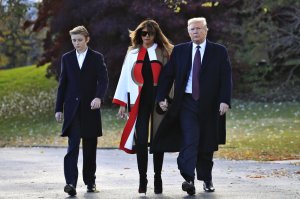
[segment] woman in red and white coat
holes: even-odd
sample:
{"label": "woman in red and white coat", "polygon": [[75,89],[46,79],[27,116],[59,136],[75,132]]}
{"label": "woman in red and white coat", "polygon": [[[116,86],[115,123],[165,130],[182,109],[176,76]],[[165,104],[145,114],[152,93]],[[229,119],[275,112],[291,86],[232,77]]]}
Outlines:
{"label": "woman in red and white coat", "polygon": [[[147,179],[148,151],[149,136],[150,138],[150,152],[151,150],[151,141],[155,135],[158,126],[164,115],[160,112],[155,111],[157,108],[155,102],[157,85],[160,73],[164,65],[168,60],[173,46],[162,32],[157,22],[153,20],[145,20],[137,26],[135,30],[130,32],[131,43],[123,64],[121,73],[114,97],[113,102],[121,106],[117,115],[122,118],[128,117],[125,112],[127,105],[129,117],[124,128],[119,148],[128,153],[137,153],[137,161],[140,178],[138,193],[146,193],[148,180]],[[164,153],[153,153],[154,171],[154,192],[158,194],[162,193],[162,184],[161,173]],[[149,135],[149,122],[151,125],[150,136]]]}

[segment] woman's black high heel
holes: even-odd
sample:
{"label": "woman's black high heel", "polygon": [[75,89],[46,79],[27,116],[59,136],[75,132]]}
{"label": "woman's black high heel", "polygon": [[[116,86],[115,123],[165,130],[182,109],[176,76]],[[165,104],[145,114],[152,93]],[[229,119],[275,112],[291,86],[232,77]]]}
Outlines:
{"label": "woman's black high heel", "polygon": [[145,193],[146,196],[147,189],[147,185],[148,181],[147,178],[140,178],[140,182],[138,192],[141,193]]}

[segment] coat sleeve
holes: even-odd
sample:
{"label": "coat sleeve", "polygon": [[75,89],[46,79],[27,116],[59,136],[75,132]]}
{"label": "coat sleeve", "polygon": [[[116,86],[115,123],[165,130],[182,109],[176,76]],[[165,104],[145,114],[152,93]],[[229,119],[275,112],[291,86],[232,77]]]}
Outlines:
{"label": "coat sleeve", "polygon": [[220,103],[225,103],[229,105],[230,108],[231,106],[231,102],[232,84],[232,77],[231,66],[228,54],[226,48],[224,48],[224,49],[222,52],[221,72],[220,79],[221,77],[220,98]]}
{"label": "coat sleeve", "polygon": [[62,56],[61,63],[61,71],[59,79],[59,83],[57,91],[57,95],[56,102],[55,112],[63,112],[63,106],[65,98],[65,94],[67,85],[67,74],[65,62],[65,56]]}
{"label": "coat sleeve", "polygon": [[170,59],[165,66],[164,66],[159,78],[157,94],[156,101],[157,102],[164,101],[162,100],[166,99],[169,94],[171,88],[173,84],[175,76],[175,66],[176,68],[175,60],[175,54],[176,52],[175,48],[174,48],[170,57]]}
{"label": "coat sleeve", "polygon": [[104,59],[103,55],[100,54],[99,56],[97,72],[97,88],[96,97],[102,99],[103,101],[103,99],[108,87],[108,77],[106,65],[104,61]]}
{"label": "coat sleeve", "polygon": [[121,72],[117,86],[114,97],[112,102],[119,105],[124,106],[126,106],[128,102],[127,96],[129,79],[128,74],[129,74],[130,66],[130,60],[128,53],[127,54],[123,63],[122,69]]}

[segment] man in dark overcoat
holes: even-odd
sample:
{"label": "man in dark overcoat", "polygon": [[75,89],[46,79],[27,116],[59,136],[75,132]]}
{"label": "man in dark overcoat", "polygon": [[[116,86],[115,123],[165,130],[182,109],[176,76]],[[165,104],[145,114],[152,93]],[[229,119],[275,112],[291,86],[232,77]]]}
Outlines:
{"label": "man in dark overcoat", "polygon": [[[183,43],[175,46],[172,53],[169,61],[164,68],[161,74],[158,88],[157,101],[162,110],[167,111],[166,116],[160,124],[155,140],[153,140],[153,151],[158,151],[172,152],[179,151],[179,155],[177,159],[178,167],[182,176],[185,180],[182,185],[182,189],[190,195],[195,195],[195,190],[194,181],[196,168],[197,174],[197,179],[204,181],[203,187],[206,192],[213,192],[215,189],[212,182],[213,152],[218,150],[218,144],[225,144],[226,133],[225,128],[225,114],[230,107],[232,84],[231,67],[226,48],[222,45],[211,42],[206,39],[208,30],[205,18],[199,17],[188,20],[188,32],[192,42]],[[173,83],[175,84],[174,98],[171,105],[167,103],[166,97]]]}
{"label": "man in dark overcoat", "polygon": [[108,78],[106,66],[103,55],[89,48],[87,45],[90,39],[89,34],[84,26],[78,26],[69,31],[72,43],[75,49],[63,55],[61,62],[61,71],[58,88],[55,112],[55,117],[58,122],[64,121],[62,131],[62,136],[68,136],[68,148],[67,153],[64,158],[64,171],[66,183],[64,191],[72,196],[76,195],[76,188],[78,176],[78,169],[77,165],[79,152],[80,143],[82,138],[83,164],[83,178],[84,182],[87,186],[87,192],[97,192],[95,183],[97,138],[102,135],[102,130],[100,110],[101,105],[108,86]]}

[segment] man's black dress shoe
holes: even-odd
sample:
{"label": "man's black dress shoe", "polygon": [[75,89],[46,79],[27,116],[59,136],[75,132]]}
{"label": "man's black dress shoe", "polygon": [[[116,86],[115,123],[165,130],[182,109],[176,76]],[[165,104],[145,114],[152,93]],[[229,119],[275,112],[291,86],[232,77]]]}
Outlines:
{"label": "man's black dress shoe", "polygon": [[204,191],[207,192],[214,192],[215,190],[214,186],[213,185],[212,181],[204,181],[203,186]]}
{"label": "man's black dress shoe", "polygon": [[87,185],[87,192],[92,193],[97,193],[100,192],[96,189],[96,185],[94,184],[90,185]]}
{"label": "man's black dress shoe", "polygon": [[192,181],[189,182],[185,181],[182,183],[182,190],[185,191],[190,195],[195,195],[195,189],[194,182]]}
{"label": "man's black dress shoe", "polygon": [[74,186],[75,185],[70,184],[66,184],[68,185],[65,185],[64,190],[64,192],[68,193],[70,196],[75,196],[77,194],[76,189]]}
{"label": "man's black dress shoe", "polygon": [[154,193],[157,194],[161,194],[163,191],[162,184],[162,180],[160,176],[159,177],[155,177],[154,180]]}

